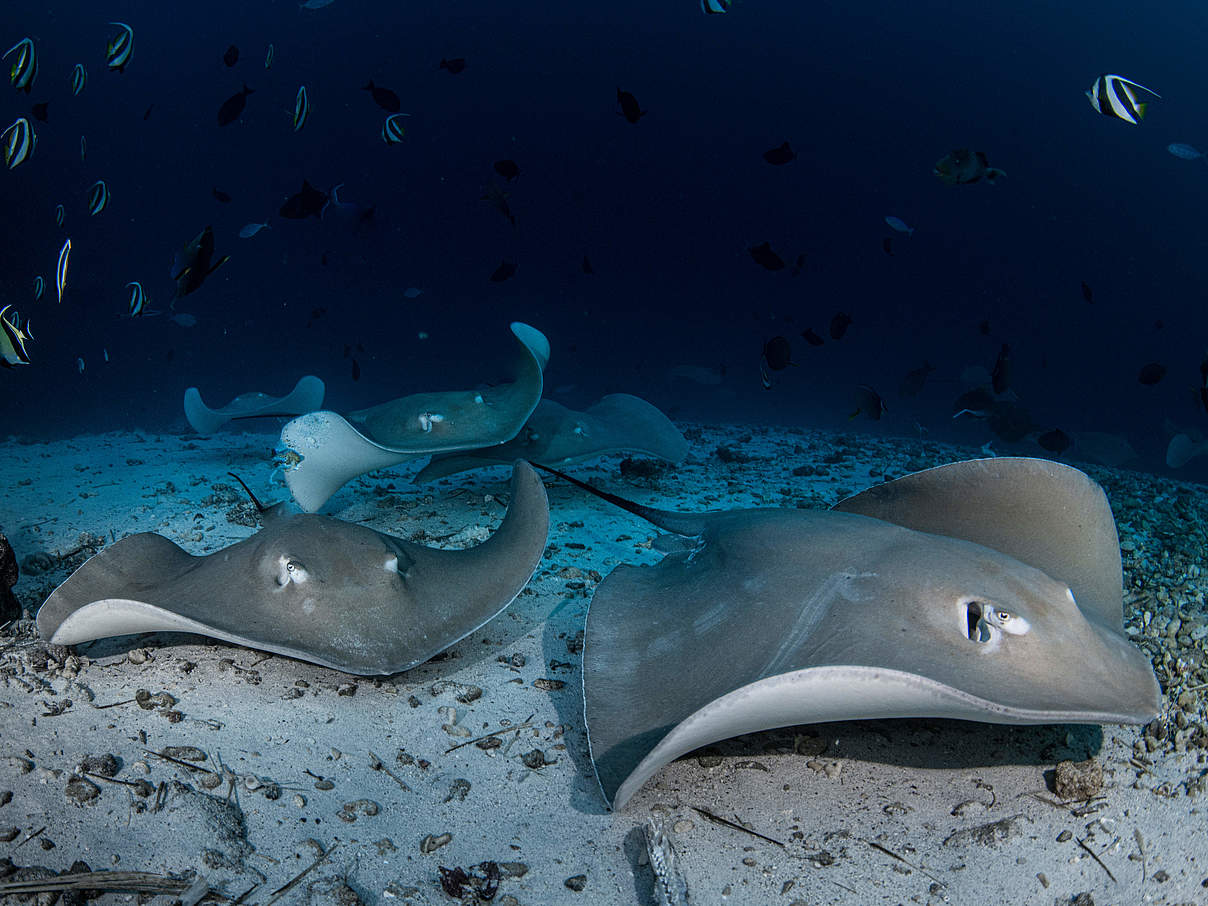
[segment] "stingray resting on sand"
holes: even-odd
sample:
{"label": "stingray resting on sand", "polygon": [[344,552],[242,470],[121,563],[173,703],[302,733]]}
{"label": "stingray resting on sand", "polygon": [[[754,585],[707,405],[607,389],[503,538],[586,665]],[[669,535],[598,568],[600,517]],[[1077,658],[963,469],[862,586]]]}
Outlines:
{"label": "stingray resting on sand", "polygon": [[467,450],[506,443],[518,433],[540,400],[543,388],[543,373],[551,352],[548,340],[539,330],[517,321],[509,325],[519,348],[512,381],[476,390],[417,393],[343,416],[327,410],[309,413],[287,423],[281,431],[277,461],[283,468],[286,483],[299,506],[310,513],[319,509],[345,482],[359,475],[427,454]]}
{"label": "stingray resting on sand", "polygon": [[635,452],[677,463],[687,455],[688,445],[682,434],[659,409],[638,397],[628,394],[609,394],[582,412],[571,410],[552,400],[541,400],[519,434],[507,443],[463,452],[434,454],[429,462],[416,476],[416,482],[430,481],[467,470],[508,463],[518,458],[549,464],[565,464],[615,452]]}
{"label": "stingray resting on sand", "polygon": [[198,387],[188,387],[184,396],[184,407],[186,418],[193,430],[200,434],[211,434],[228,421],[273,416],[296,416],[319,409],[322,405],[325,393],[325,384],[318,377],[307,375],[300,378],[291,392],[282,397],[272,397],[257,391],[241,394],[219,409],[210,409],[204,404]]}
{"label": "stingray resting on sand", "polygon": [[584,642],[585,717],[593,762],[605,798],[618,809],[664,764],[701,746],[748,732],[798,724],[866,718],[941,717],[1010,724],[1147,722],[1160,711],[1160,692],[1150,664],[1123,634],[1121,559],[1114,520],[1102,488],[1077,469],[1045,460],[1007,457],[954,463],[885,483],[840,502],[830,511],[755,509],[692,514],[653,509],[602,495],[685,540],[684,548],[651,567],[618,566],[598,585],[589,609]]}
{"label": "stingray resting on sand", "polygon": [[501,525],[486,542],[466,550],[435,550],[327,516],[292,513],[280,506],[266,513],[266,526],[257,534],[207,556],[192,556],[160,534],[142,533],[124,538],[84,563],[48,597],[37,614],[37,630],[53,644],[71,645],[100,638],[152,631],[191,632],[357,674],[390,674],[409,669],[454,644],[502,612],[528,582],[544,550],[548,532],[548,504],[542,483],[528,463],[515,463],[509,505]]}

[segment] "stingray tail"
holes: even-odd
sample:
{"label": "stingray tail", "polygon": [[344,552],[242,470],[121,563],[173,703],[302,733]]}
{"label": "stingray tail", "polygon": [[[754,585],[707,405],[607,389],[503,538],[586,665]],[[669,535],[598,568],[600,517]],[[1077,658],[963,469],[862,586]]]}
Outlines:
{"label": "stingray tail", "polygon": [[553,468],[533,461],[533,466],[555,476],[645,520],[659,528],[679,535],[690,536],[701,534],[705,528],[705,514],[688,513],[665,510],[646,506],[602,490]]}

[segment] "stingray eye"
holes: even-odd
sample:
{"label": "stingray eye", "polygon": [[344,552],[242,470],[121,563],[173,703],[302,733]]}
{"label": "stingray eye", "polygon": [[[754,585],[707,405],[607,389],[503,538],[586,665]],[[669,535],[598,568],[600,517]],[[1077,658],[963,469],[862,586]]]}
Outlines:
{"label": "stingray eye", "polygon": [[277,584],[283,587],[292,583],[299,584],[306,582],[310,577],[305,565],[300,561],[282,556],[279,560],[279,567],[277,577]]}

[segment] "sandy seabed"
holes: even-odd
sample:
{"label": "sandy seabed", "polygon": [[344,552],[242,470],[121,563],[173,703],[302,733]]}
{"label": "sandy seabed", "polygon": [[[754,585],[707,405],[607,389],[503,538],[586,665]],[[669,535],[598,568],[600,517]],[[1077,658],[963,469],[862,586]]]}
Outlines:
{"label": "sandy seabed", "polygon": [[[268,484],[275,435],[222,433],[208,437],[113,433],[50,443],[0,442],[0,525],[23,564],[16,591],[27,617],[0,627],[0,885],[78,868],[132,873],[125,890],[100,894],[103,902],[173,902],[200,872],[214,901],[369,904],[449,902],[444,882],[472,902],[540,904],[657,902],[642,826],[653,815],[667,828],[692,903],[812,904],[1208,904],[1207,626],[1202,575],[1208,497],[1201,488],[1139,473],[1085,467],[1106,489],[1119,525],[1125,567],[1125,619],[1131,637],[1152,657],[1166,696],[1163,716],[1148,727],[1012,727],[938,720],[863,721],[794,727],[739,737],[665,766],[619,813],[606,809],[590,765],[582,715],[581,634],[594,585],[618,563],[656,563],[653,527],[559,482],[550,482],[551,530],[547,551],[529,586],[500,616],[429,663],[386,679],[365,678],[189,635],[147,633],[63,649],[37,640],[31,613],[73,569],[112,540],[140,531],[158,531],[194,553],[211,553],[255,532],[255,512],[227,471],[236,471],[268,501],[287,496]],[[980,454],[952,446],[784,429],[682,425],[693,449],[687,461],[655,478],[623,478],[615,456],[571,469],[577,476],[644,503],[682,509],[825,506],[888,477]],[[402,467],[352,481],[324,511],[430,546],[469,546],[484,538],[505,512],[508,471],[497,467],[422,486],[412,483],[414,468]],[[1102,788],[1088,801],[1061,801],[1052,784],[1057,763],[1092,758],[1102,770]]]}

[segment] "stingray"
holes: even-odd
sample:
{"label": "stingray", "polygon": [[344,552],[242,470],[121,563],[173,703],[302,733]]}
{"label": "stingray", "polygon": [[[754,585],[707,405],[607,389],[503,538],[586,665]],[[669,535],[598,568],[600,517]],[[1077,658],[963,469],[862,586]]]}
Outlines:
{"label": "stingray", "polygon": [[184,406],[186,418],[193,430],[199,434],[211,434],[228,421],[261,417],[293,416],[316,410],[321,407],[325,393],[325,386],[321,379],[308,375],[300,378],[292,391],[281,397],[272,397],[257,391],[241,394],[219,409],[210,409],[204,403],[197,387],[186,388],[184,398]]}
{"label": "stingray", "polygon": [[160,534],[142,533],[126,537],[88,560],[49,596],[36,615],[38,631],[53,644],[71,645],[100,638],[153,631],[191,632],[323,665],[352,674],[389,674],[407,670],[464,638],[502,611],[526,585],[542,555],[548,535],[548,507],[543,484],[528,463],[515,463],[508,510],[499,528],[486,542],[466,550],[435,550],[327,516],[293,513],[279,507],[266,514],[266,525],[257,534],[207,556],[193,556]]}
{"label": "stingray", "polygon": [[510,462],[518,458],[550,464],[566,464],[613,452],[638,452],[676,464],[687,455],[687,444],[682,434],[659,409],[638,397],[627,394],[609,394],[583,412],[571,410],[552,400],[541,400],[521,431],[515,438],[501,445],[458,453],[436,454],[416,477],[416,481],[428,481],[471,469]]}
{"label": "stingray", "polygon": [[282,429],[276,461],[283,467],[285,482],[302,510],[317,511],[348,479],[427,454],[465,450],[506,443],[518,433],[533,411],[542,395],[544,370],[550,355],[549,341],[539,330],[518,321],[510,325],[519,349],[511,382],[475,390],[417,393],[343,416],[326,410],[306,414],[287,423]]}
{"label": "stingray", "polygon": [[1115,524],[1102,488],[1078,470],[1042,459],[996,458],[961,462],[909,475],[853,496],[828,511],[757,509],[693,514],[626,506],[667,531],[688,537],[687,545],[652,567],[618,566],[598,585],[587,615],[583,669],[585,717],[593,763],[605,798],[618,809],[662,766],[697,747],[745,733],[798,724],[867,718],[940,717],[1009,724],[1147,722],[1160,711],[1160,691],[1148,660],[1122,633],[1122,568]]}

